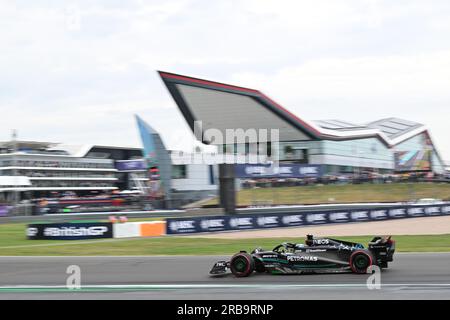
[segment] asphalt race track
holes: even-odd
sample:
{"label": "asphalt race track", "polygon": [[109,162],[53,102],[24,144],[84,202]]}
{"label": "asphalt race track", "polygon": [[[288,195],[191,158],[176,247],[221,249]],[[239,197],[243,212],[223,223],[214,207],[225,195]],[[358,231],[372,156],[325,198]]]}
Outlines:
{"label": "asphalt race track", "polygon": [[[381,275],[381,289],[369,290],[366,284],[369,275],[343,274],[283,275],[255,274],[248,278],[236,278],[231,275],[220,277],[210,277],[208,273],[213,263],[224,258],[215,256],[187,257],[188,256],[170,257],[0,257],[0,299],[180,299],[239,299],[243,300],[266,299],[425,299],[450,299],[450,253],[405,253],[396,255],[390,269],[383,271]],[[78,265],[81,269],[81,290],[71,291],[66,288],[67,268],[71,265]]]}

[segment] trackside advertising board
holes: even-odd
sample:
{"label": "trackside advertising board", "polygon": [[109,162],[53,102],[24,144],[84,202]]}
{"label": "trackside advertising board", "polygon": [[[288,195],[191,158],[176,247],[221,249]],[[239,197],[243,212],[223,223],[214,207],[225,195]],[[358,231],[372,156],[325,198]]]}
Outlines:
{"label": "trackside advertising board", "polygon": [[79,240],[94,239],[113,238],[113,228],[112,223],[60,223],[58,224],[29,224],[26,232],[28,240]]}
{"label": "trackside advertising board", "polygon": [[241,214],[237,215],[201,217],[189,218],[169,218],[166,220],[167,224],[167,235],[225,231],[288,227],[307,225],[315,225],[333,223],[343,223],[386,220],[393,219],[434,216],[450,215],[450,204],[441,204],[439,205],[400,206],[385,208],[358,209],[346,210],[303,212],[296,213],[249,215]]}
{"label": "trackside advertising board", "polygon": [[128,160],[120,161],[120,160],[115,162],[115,166],[117,170],[122,171],[131,171],[142,170],[146,170],[147,168],[145,161],[141,160]]}
{"label": "trackside advertising board", "polygon": [[279,164],[278,166],[267,164],[236,164],[235,169],[236,177],[241,178],[272,178],[276,177],[281,178],[317,178],[323,176],[323,166],[319,165],[299,164]]}

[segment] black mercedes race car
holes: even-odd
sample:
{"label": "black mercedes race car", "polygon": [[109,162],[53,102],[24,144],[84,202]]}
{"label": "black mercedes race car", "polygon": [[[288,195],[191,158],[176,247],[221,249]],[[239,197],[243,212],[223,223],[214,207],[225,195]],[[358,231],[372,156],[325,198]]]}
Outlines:
{"label": "black mercedes race car", "polygon": [[307,235],[306,244],[283,243],[277,246],[271,251],[266,251],[261,248],[257,248],[250,254],[244,251],[239,252],[232,257],[230,261],[220,261],[216,263],[210,272],[211,275],[224,275],[229,270],[237,277],[246,277],[250,275],[255,271],[260,273],[265,272],[273,274],[294,274],[320,272],[343,272],[366,273],[368,268],[373,265],[383,268],[388,268],[388,262],[393,261],[393,256],[395,249],[395,242],[389,237],[375,237],[368,245],[367,249],[361,244],[344,241],[328,238],[315,238],[311,235]]}

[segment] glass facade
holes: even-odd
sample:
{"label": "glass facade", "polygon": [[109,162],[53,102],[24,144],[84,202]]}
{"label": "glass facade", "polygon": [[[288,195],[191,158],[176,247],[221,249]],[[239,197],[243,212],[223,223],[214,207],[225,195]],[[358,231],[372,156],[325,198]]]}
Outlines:
{"label": "glass facade", "polygon": [[172,179],[186,179],[187,177],[187,166],[185,165],[173,165],[172,168]]}
{"label": "glass facade", "polygon": [[376,138],[370,138],[368,139],[362,139],[342,141],[326,141],[328,140],[321,141],[321,150],[322,154],[339,156],[351,158],[361,158],[384,161],[392,161],[392,154],[388,147],[382,143]]}
{"label": "glass facade", "polygon": [[322,148],[321,141],[300,141],[298,142],[280,142],[279,158],[281,162],[282,161],[298,163],[310,163],[310,157],[314,155],[320,154],[322,152]]}
{"label": "glass facade", "polygon": [[[325,165],[325,172],[333,174],[340,173],[352,173],[364,171],[375,171],[379,173],[388,173],[396,171],[396,153],[402,151],[407,151],[416,150],[423,151],[428,148],[430,155],[430,161],[433,171],[439,173],[443,172],[444,166],[433,147],[426,132],[410,139],[394,147],[390,148],[379,139],[375,137],[368,138],[337,141],[328,140],[308,141],[288,141],[280,142],[277,151],[275,145],[270,145],[271,153],[275,155],[278,154],[280,162],[303,163]],[[261,153],[265,154],[265,144],[255,145],[244,144],[240,145],[230,145],[220,146],[218,150],[233,154],[255,154],[257,149]]]}
{"label": "glass facade", "polygon": [[339,141],[324,140],[316,141],[280,142],[280,161],[301,163],[320,164],[325,165],[325,172],[330,174],[345,173],[353,173],[357,170],[366,170],[373,169],[381,173],[393,171],[393,155],[390,149],[377,138],[369,138],[365,139],[359,139]]}

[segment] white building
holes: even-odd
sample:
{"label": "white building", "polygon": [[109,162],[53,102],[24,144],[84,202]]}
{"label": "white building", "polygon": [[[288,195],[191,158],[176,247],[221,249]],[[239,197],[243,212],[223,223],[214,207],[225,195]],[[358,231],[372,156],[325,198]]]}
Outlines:
{"label": "white building", "polygon": [[[138,148],[85,145],[73,146],[45,142],[23,141],[10,141],[8,142],[0,142],[0,200],[9,202],[13,199],[29,199],[45,197],[51,197],[55,192],[62,194],[69,192],[81,196],[118,190],[142,189],[142,187],[147,185],[148,179],[147,169],[142,158],[142,149]],[[203,164],[181,164],[172,166],[171,189],[176,199],[192,200],[196,200],[216,194],[217,186],[217,170],[214,166]]]}
{"label": "white building", "polygon": [[[26,141],[11,141],[0,143],[0,174],[4,182],[0,187],[0,193],[3,193],[3,198],[8,198],[8,193],[19,192],[26,198],[34,198],[44,196],[49,196],[51,192],[60,192],[73,191],[81,194],[93,191],[111,191],[117,189],[116,183],[118,179],[116,175],[117,170],[114,165],[114,160],[90,155],[86,152],[82,154],[73,153],[53,143]],[[6,180],[18,182],[13,185],[6,186]],[[27,181],[27,183],[19,181]]]}

